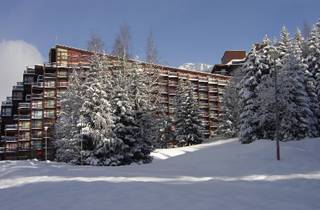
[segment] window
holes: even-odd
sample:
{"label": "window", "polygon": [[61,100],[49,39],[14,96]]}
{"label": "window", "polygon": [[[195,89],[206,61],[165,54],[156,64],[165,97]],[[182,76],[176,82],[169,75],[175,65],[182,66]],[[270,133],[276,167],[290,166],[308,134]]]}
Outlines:
{"label": "window", "polygon": [[23,100],[23,93],[21,92],[13,92],[13,100]]}
{"label": "window", "polygon": [[61,97],[66,91],[67,90],[57,90],[57,97]]}
{"label": "window", "polygon": [[55,87],[55,81],[45,81],[45,87]]}
{"label": "window", "polygon": [[43,105],[42,101],[33,101],[32,104],[32,108],[35,109],[42,109],[42,103]]}
{"label": "window", "polygon": [[42,131],[32,131],[32,138],[42,138]]}
{"label": "window", "polygon": [[54,108],[55,106],[55,101],[53,100],[46,100],[45,103],[45,108]]}
{"label": "window", "polygon": [[42,149],[42,142],[40,141],[33,141],[32,143],[32,147],[35,149],[40,150],[38,149]]}
{"label": "window", "polygon": [[32,119],[41,119],[42,117],[42,111],[32,111]]}
{"label": "window", "polygon": [[29,142],[20,142],[19,145],[19,149],[22,150],[29,150]]}
{"label": "window", "polygon": [[32,123],[32,128],[35,129],[41,129],[42,127],[42,120],[33,120]]}
{"label": "window", "polygon": [[30,140],[30,132],[22,132],[19,136],[19,140]]}
{"label": "window", "polygon": [[59,83],[59,87],[67,87],[68,86],[68,82],[66,81],[60,81]]}
{"label": "window", "polygon": [[54,118],[55,117],[55,113],[54,110],[45,110],[44,113],[44,117],[47,118]]}
{"label": "window", "polygon": [[12,109],[7,107],[6,108],[2,108],[2,114],[1,112],[2,116],[11,116],[12,112]]}
{"label": "window", "polygon": [[10,143],[6,144],[6,150],[9,151],[13,151],[17,150],[17,144],[16,143],[12,144],[13,143]]}
{"label": "window", "polygon": [[26,130],[30,129],[30,122],[28,121],[19,121],[19,130]]}
{"label": "window", "polygon": [[54,97],[55,95],[55,91],[53,90],[45,90],[44,93],[44,97]]}
{"label": "window", "polygon": [[34,79],[32,76],[29,76],[24,78],[24,83],[31,84],[33,83]]}
{"label": "window", "polygon": [[58,71],[58,76],[61,77],[67,77],[68,76],[68,72],[66,71]]}

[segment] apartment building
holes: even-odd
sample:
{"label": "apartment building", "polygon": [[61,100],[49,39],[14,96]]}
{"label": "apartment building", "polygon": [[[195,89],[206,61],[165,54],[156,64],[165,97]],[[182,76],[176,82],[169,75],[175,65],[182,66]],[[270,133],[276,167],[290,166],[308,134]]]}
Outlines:
{"label": "apartment building", "polygon": [[[92,52],[62,45],[57,45],[49,51],[49,63],[27,68],[24,72],[22,82],[18,82],[12,89],[12,97],[8,97],[6,101],[2,102],[0,123],[1,127],[0,134],[1,138],[0,143],[0,159],[25,159],[29,158],[50,159],[54,157],[52,130],[60,111],[60,99],[61,95],[66,89],[68,85],[68,78],[73,69],[82,66],[87,66]],[[194,93],[199,102],[202,121],[205,135],[209,136],[217,127],[220,105],[224,88],[230,78],[229,76],[189,70],[180,69],[161,65],[153,65],[153,67],[158,69],[160,73],[158,83],[160,90],[160,103],[168,115],[175,113],[173,105],[179,79],[183,79],[191,81]],[[150,66],[149,64],[133,60],[129,60],[129,62],[138,63],[142,68],[146,68]],[[110,62],[118,63],[118,58],[106,54]]]}

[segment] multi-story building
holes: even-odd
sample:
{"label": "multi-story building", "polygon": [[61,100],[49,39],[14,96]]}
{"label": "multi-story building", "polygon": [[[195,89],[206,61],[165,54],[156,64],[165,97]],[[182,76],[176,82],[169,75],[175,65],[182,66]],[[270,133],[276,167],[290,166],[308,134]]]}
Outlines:
{"label": "multi-story building", "polygon": [[[1,138],[0,143],[0,159],[16,159],[37,158],[42,159],[53,158],[53,149],[52,145],[53,137],[51,133],[54,124],[59,114],[60,108],[60,99],[61,95],[66,89],[68,85],[68,77],[71,71],[75,68],[88,65],[91,52],[85,50],[59,45],[57,45],[49,51],[49,64],[37,65],[32,68],[27,68],[23,75],[23,81],[14,86],[12,92],[12,97],[8,97],[6,101],[2,102],[0,123],[1,127],[0,134]],[[174,109],[173,104],[179,79],[185,79],[191,81],[195,95],[199,102],[200,111],[205,135],[209,136],[217,127],[221,98],[224,88],[230,77],[222,75],[196,71],[180,69],[161,65],[153,65],[153,67],[158,69],[160,73],[158,81],[160,92],[160,102],[168,114],[174,114]],[[140,61],[130,60],[128,62],[139,63],[142,68],[151,65]],[[107,56],[111,62],[117,62],[118,58],[108,55]]]}

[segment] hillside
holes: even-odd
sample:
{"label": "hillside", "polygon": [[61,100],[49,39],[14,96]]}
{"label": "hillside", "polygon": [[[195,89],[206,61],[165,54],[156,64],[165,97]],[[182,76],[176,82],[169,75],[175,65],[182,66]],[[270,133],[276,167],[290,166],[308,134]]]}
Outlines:
{"label": "hillside", "polygon": [[156,158],[153,163],[145,165],[134,165],[119,167],[108,167],[72,166],[55,162],[23,161],[6,161],[0,162],[0,201],[1,209],[27,210],[35,209],[58,210],[64,209],[73,210],[91,210],[95,209],[126,210],[157,209],[195,210],[228,209],[245,210],[252,209],[267,210],[271,209],[292,210],[311,210],[320,209],[319,197],[320,189],[320,139],[312,139],[281,143],[282,160],[279,162],[275,160],[275,143],[270,141],[260,141],[247,145],[242,145],[235,139],[229,139],[200,145],[181,148],[156,150],[152,155]]}

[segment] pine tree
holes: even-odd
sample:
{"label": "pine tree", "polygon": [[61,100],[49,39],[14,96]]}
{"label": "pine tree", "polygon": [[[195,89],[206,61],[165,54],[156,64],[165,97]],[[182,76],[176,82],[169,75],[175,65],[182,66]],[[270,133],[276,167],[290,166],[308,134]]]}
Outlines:
{"label": "pine tree", "polygon": [[[257,109],[254,117],[258,120],[257,138],[274,139],[274,137],[276,126],[276,116],[275,109],[281,109],[281,105],[275,101],[275,86],[274,82],[275,74],[275,68],[279,69],[279,66],[281,66],[280,58],[287,54],[287,47],[290,46],[290,38],[289,34],[283,26],[283,28],[280,37],[279,43],[276,43],[277,47],[266,37],[263,42],[263,47],[258,51],[259,57],[259,64],[257,70],[256,76],[258,84],[257,83],[256,92],[257,96],[256,103]],[[278,90],[278,96],[279,94],[279,87]],[[278,57],[274,56],[278,55]]]}
{"label": "pine tree", "polygon": [[241,143],[250,143],[258,138],[258,120],[255,116],[255,112],[257,111],[256,97],[257,99],[256,88],[258,84],[256,75],[257,69],[260,64],[259,57],[256,51],[256,46],[253,46],[250,52],[247,57],[246,61],[241,69],[243,76],[239,84],[240,89],[239,93],[240,97],[239,101],[240,107],[240,126],[239,135]]}
{"label": "pine tree", "polygon": [[286,55],[287,55],[289,47],[291,46],[291,40],[290,35],[285,26],[283,26],[280,34],[280,39],[278,45],[278,51],[280,54],[280,58]]}
{"label": "pine tree", "polygon": [[109,76],[107,61],[105,57],[95,54],[92,59],[91,66],[86,75],[86,78],[82,86],[82,95],[83,103],[80,109],[80,117],[78,126],[80,127],[81,131],[82,143],[84,156],[83,163],[91,165],[107,165],[109,156],[108,150],[112,139],[111,133],[113,125],[113,119],[111,107],[109,100],[109,95],[106,91],[110,89],[110,85],[108,80]]}
{"label": "pine tree", "polygon": [[219,124],[217,129],[214,133],[213,135],[223,136],[229,138],[238,136],[239,130],[239,120],[240,114],[239,103],[238,98],[239,100],[239,89],[238,84],[241,80],[242,78],[240,70],[236,70],[232,76],[232,78],[229,83],[226,87],[224,92],[222,101],[221,106],[222,106],[221,111],[219,115]]}
{"label": "pine tree", "polygon": [[190,82],[187,83],[181,79],[178,86],[177,93],[175,97],[175,107],[176,111],[175,116],[176,135],[176,140],[180,146],[196,144],[202,143],[203,139],[202,128],[202,124],[200,120],[200,115],[198,106],[197,102],[194,98],[193,94],[193,90]]}
{"label": "pine tree", "polygon": [[122,164],[128,164],[132,162],[143,162],[143,163],[151,161],[150,153],[153,149],[154,138],[155,130],[151,122],[154,117],[155,109],[154,100],[152,94],[153,89],[152,85],[154,81],[150,81],[150,77],[146,77],[147,72],[143,71],[135,64],[131,64],[125,59],[123,59],[117,69],[113,71],[112,86],[112,94],[111,101],[115,123],[113,130],[113,135],[118,149],[117,162],[113,163],[117,165]]}
{"label": "pine tree", "polygon": [[306,71],[305,72],[306,84],[307,92],[309,96],[310,100],[311,108],[314,114],[317,118],[315,125],[317,128],[317,133],[314,135],[318,137],[319,133],[320,109],[319,105],[320,97],[320,21],[318,21],[318,22],[313,28],[310,34],[309,39],[307,42],[308,48],[308,54],[305,59],[306,59],[306,63],[308,67]]}
{"label": "pine tree", "polygon": [[157,137],[156,144],[158,148],[166,148],[170,146],[174,141],[175,140],[174,121],[173,116],[168,115],[162,111],[161,110],[156,119],[157,133]]}
{"label": "pine tree", "polygon": [[80,135],[80,131],[78,127],[79,115],[79,111],[83,103],[81,96],[81,84],[82,82],[80,78],[79,73],[75,68],[69,79],[69,86],[65,93],[61,97],[61,110],[57,121],[55,125],[55,137],[56,157],[58,161],[69,162],[77,163],[80,159],[81,154],[81,149],[80,147],[81,143]]}
{"label": "pine tree", "polygon": [[309,105],[309,98],[306,91],[305,87],[304,76],[304,70],[305,66],[302,61],[298,54],[293,53],[299,51],[293,48],[297,45],[291,45],[287,51],[288,53],[282,60],[283,65],[280,72],[279,79],[280,92],[281,104],[283,104],[283,109],[281,112],[280,135],[283,140],[300,139],[311,135],[310,129],[313,115]]}

